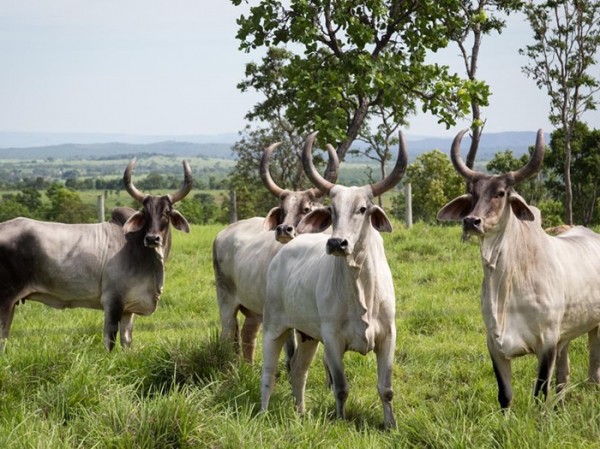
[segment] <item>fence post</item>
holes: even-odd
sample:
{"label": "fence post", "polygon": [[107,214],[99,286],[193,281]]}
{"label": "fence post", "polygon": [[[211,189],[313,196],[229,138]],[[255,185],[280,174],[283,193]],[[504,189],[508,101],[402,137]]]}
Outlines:
{"label": "fence post", "polygon": [[405,186],[405,205],[406,203],[405,212],[405,221],[407,229],[410,229],[412,226],[412,202],[411,189],[411,185],[412,184],[408,183]]}
{"label": "fence post", "polygon": [[230,223],[235,223],[237,220],[237,206],[236,193],[234,190],[230,190]]}
{"label": "fence post", "polygon": [[98,195],[97,198],[98,219],[98,223],[103,223],[105,220],[105,214],[104,199],[104,195]]}

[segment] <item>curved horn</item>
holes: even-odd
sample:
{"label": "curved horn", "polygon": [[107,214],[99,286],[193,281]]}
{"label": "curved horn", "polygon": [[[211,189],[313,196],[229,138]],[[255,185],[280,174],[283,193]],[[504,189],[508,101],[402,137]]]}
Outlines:
{"label": "curved horn", "polygon": [[542,129],[539,129],[537,133],[535,149],[533,154],[529,161],[525,166],[518,170],[510,172],[507,175],[510,184],[513,185],[518,183],[530,177],[538,171],[542,164],[545,152],[545,147],[543,133]]}
{"label": "curved horn", "polygon": [[188,160],[183,160],[184,176],[184,181],[182,187],[176,192],[170,195],[169,195],[171,199],[172,203],[175,203],[182,200],[192,189],[192,174],[191,169],[187,161]]}
{"label": "curved horn", "polygon": [[399,149],[396,163],[391,173],[382,180],[370,186],[373,193],[373,197],[379,196],[391,189],[402,179],[407,167],[408,157],[407,146],[402,132],[399,130]]}
{"label": "curved horn", "polygon": [[142,203],[146,195],[138,190],[133,184],[131,177],[133,167],[136,162],[136,158],[133,158],[127,166],[124,173],[123,178],[123,182],[126,190],[134,199],[140,203]]}
{"label": "curved horn", "polygon": [[[314,166],[312,159],[312,147],[319,131],[315,131],[307,137],[302,154],[302,160],[304,171],[309,179],[322,194],[328,194],[331,189],[336,185],[333,183],[324,178],[319,174]],[[332,159],[330,155],[330,164]]]}
{"label": "curved horn", "polygon": [[[339,159],[336,151],[331,144],[326,144],[326,149],[328,153],[329,159],[327,167],[324,174],[324,179],[330,182],[335,184],[339,173]],[[321,190],[317,188],[313,188],[310,192],[318,198],[324,195],[324,194]]]}
{"label": "curved horn", "polygon": [[279,197],[284,190],[275,184],[275,182],[273,181],[269,171],[269,160],[273,151],[279,146],[281,142],[278,142],[271,145],[265,149],[260,163],[260,175],[263,182],[267,189],[277,197]]}
{"label": "curved horn", "polygon": [[457,173],[458,173],[469,182],[474,182],[486,175],[484,175],[473,170],[466,166],[466,164],[464,163],[460,154],[460,145],[463,137],[470,129],[464,129],[458,133],[454,140],[452,144],[451,151],[451,160],[454,167]]}

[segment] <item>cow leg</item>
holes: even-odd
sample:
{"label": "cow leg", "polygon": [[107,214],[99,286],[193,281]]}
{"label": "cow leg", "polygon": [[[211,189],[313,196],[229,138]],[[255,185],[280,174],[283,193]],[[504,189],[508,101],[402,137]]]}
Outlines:
{"label": "cow leg", "polygon": [[121,301],[103,301],[105,314],[103,336],[105,346],[109,352],[114,348],[119,326],[119,322],[121,321],[123,314],[123,306]]}
{"label": "cow leg", "polygon": [[589,351],[588,381],[596,384],[600,384],[600,326],[593,329],[588,333]]}
{"label": "cow leg", "polygon": [[513,397],[513,392],[511,384],[512,371],[511,370],[511,363],[509,359],[507,359],[494,348],[493,342],[488,335],[487,344],[489,353],[492,360],[493,367],[497,382],[498,388],[498,400],[502,409],[507,409],[511,404]]}
{"label": "cow leg", "polygon": [[245,316],[244,322],[241,333],[241,341],[242,353],[245,360],[251,364],[253,363],[257,336],[260,330],[262,322],[262,317],[246,309],[242,309],[242,311]]}
{"label": "cow leg", "polygon": [[378,383],[377,387],[380,398],[382,402],[384,414],[384,427],[387,429],[396,429],[397,425],[392,406],[393,393],[392,384],[392,373],[394,360],[396,335],[395,334],[395,329],[392,329],[389,335],[375,346],[375,352],[377,357]]}
{"label": "cow leg", "polygon": [[303,415],[305,411],[304,395],[306,382],[309,368],[316,354],[318,347],[318,340],[307,340],[298,344],[290,374],[290,380],[298,411],[300,415]]}
{"label": "cow leg", "polygon": [[276,328],[269,329],[265,329],[263,333],[263,367],[261,377],[261,411],[266,411],[268,408],[270,397],[274,388],[279,355],[287,337],[292,330],[277,326]]}
{"label": "cow leg", "polygon": [[570,374],[570,363],[568,351],[570,342],[566,342],[558,348],[558,353],[556,361],[556,393],[558,397],[558,406],[562,408],[564,398],[562,394],[568,383]]}
{"label": "cow leg", "polygon": [[549,386],[554,368],[556,363],[557,353],[557,348],[555,344],[551,346],[547,346],[538,351],[538,375],[534,391],[534,397],[539,398],[541,392],[544,397],[544,401],[548,396],[549,390]]}
{"label": "cow leg", "polygon": [[324,342],[325,356],[333,381],[333,389],[336,402],[336,414],[339,419],[345,419],[345,404],[347,400],[349,392],[349,386],[345,374],[343,362],[343,357],[345,350],[344,342],[339,340],[334,337],[328,338],[324,337]]}
{"label": "cow leg", "polygon": [[239,331],[237,318],[237,314],[239,306],[238,305],[232,306],[233,301],[223,301],[219,295],[219,310],[221,325],[221,339],[224,340],[233,342],[237,352],[239,349]]}
{"label": "cow leg", "polygon": [[325,353],[323,353],[322,362],[324,367],[325,373],[325,380],[326,388],[328,389],[332,389],[333,385],[333,378],[330,370],[328,365]]}
{"label": "cow leg", "polygon": [[9,301],[3,300],[0,306],[0,352],[1,354],[5,353],[6,344],[9,334],[10,329],[14,315],[16,305],[19,301]]}
{"label": "cow leg", "polygon": [[132,334],[134,322],[135,314],[131,313],[123,313],[120,323],[119,329],[120,335],[120,340],[121,346],[125,348],[129,348],[131,344],[132,340]]}

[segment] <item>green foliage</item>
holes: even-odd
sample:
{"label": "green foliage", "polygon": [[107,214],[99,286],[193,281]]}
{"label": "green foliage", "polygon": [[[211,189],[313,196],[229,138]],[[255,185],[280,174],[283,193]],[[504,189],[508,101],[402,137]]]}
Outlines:
{"label": "green foliage", "polygon": [[193,198],[188,197],[176,204],[176,208],[183,214],[189,223],[196,224],[222,223],[228,223],[228,220],[224,221],[221,221],[218,207],[213,196],[209,194],[204,194],[200,193],[193,196]]}
{"label": "green foliage", "polygon": [[[468,112],[472,102],[486,106],[490,90],[482,81],[461,79],[446,66],[425,63],[427,53],[447,46],[451,32],[444,19],[463,13],[461,2],[399,2],[387,0],[373,0],[359,4],[352,0],[336,0],[329,2],[313,0],[292,0],[284,5],[281,1],[262,0],[251,8],[249,15],[238,18],[240,49],[248,51],[263,47],[278,47],[268,53],[278,59],[271,63],[267,57],[261,66],[250,64],[246,71],[246,80],[239,86],[243,89],[253,88],[267,94],[267,100],[256,105],[250,116],[270,120],[277,111],[283,111],[288,122],[301,131],[319,130],[321,142],[339,142],[338,153],[343,159],[361,126],[374,110],[381,108],[392,111],[393,122],[401,123],[421,105],[423,110],[435,114],[446,127],[454,125],[457,119]],[[292,48],[299,48],[298,54],[290,52]],[[240,5],[240,0],[232,0],[233,4]]]}
{"label": "green foliage", "polygon": [[[265,148],[276,142],[281,142],[271,157],[269,165],[271,176],[276,185],[283,189],[296,190],[302,190],[312,187],[304,173],[299,155],[301,150],[289,136],[287,132],[277,122],[273,122],[269,128],[247,129],[240,133],[240,140],[233,145],[232,150],[237,158],[236,164],[231,174],[230,181],[230,188],[236,192],[238,220],[255,216],[265,216],[271,208],[278,204],[278,200],[265,186],[260,177],[259,171],[260,163]],[[323,165],[323,158],[317,154],[314,159],[315,165],[319,166]],[[229,198],[223,203],[229,206]]]}
{"label": "green foliage", "polygon": [[[571,181],[573,192],[573,213],[575,221],[586,226],[597,223],[600,217],[598,213],[598,201],[600,173],[600,130],[590,130],[586,124],[579,122],[573,128],[570,140],[572,157],[571,170]],[[564,202],[564,178],[565,142],[563,129],[559,128],[552,133],[548,151],[545,158],[545,163],[555,174],[548,182],[549,187],[553,194],[554,198]]]}
{"label": "green foliage", "polygon": [[436,213],[447,203],[464,192],[464,181],[455,171],[448,157],[437,149],[417,157],[413,163],[408,166],[404,182],[410,182],[412,191],[412,208],[414,221],[423,221],[429,223],[436,223]]}
{"label": "green foliage", "polygon": [[97,221],[96,211],[93,206],[83,203],[80,196],[77,192],[70,190],[58,183],[53,183],[46,192],[46,195],[50,201],[50,205],[45,213],[47,221],[54,221],[64,223],[92,223]]}

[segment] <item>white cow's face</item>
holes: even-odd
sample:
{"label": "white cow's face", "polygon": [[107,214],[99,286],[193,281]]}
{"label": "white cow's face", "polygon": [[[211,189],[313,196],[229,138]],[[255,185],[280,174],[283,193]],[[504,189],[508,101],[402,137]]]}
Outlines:
{"label": "white cow's face", "polygon": [[268,231],[275,231],[275,238],[281,243],[287,243],[297,236],[297,224],[309,213],[316,208],[321,208],[322,195],[318,197],[315,193],[314,189],[303,191],[296,191],[284,190],[280,195],[280,205],[271,209],[264,221],[264,229]]}
{"label": "white cow's face", "polygon": [[345,257],[353,255],[358,244],[365,240],[366,234],[371,226],[379,232],[391,232],[392,228],[388,218],[383,210],[372,203],[372,194],[370,186],[360,187],[347,187],[337,185],[330,190],[330,205],[322,209],[315,210],[309,214],[299,223],[298,228],[300,232],[321,232],[333,225],[332,237],[328,239],[326,249],[328,254]]}

